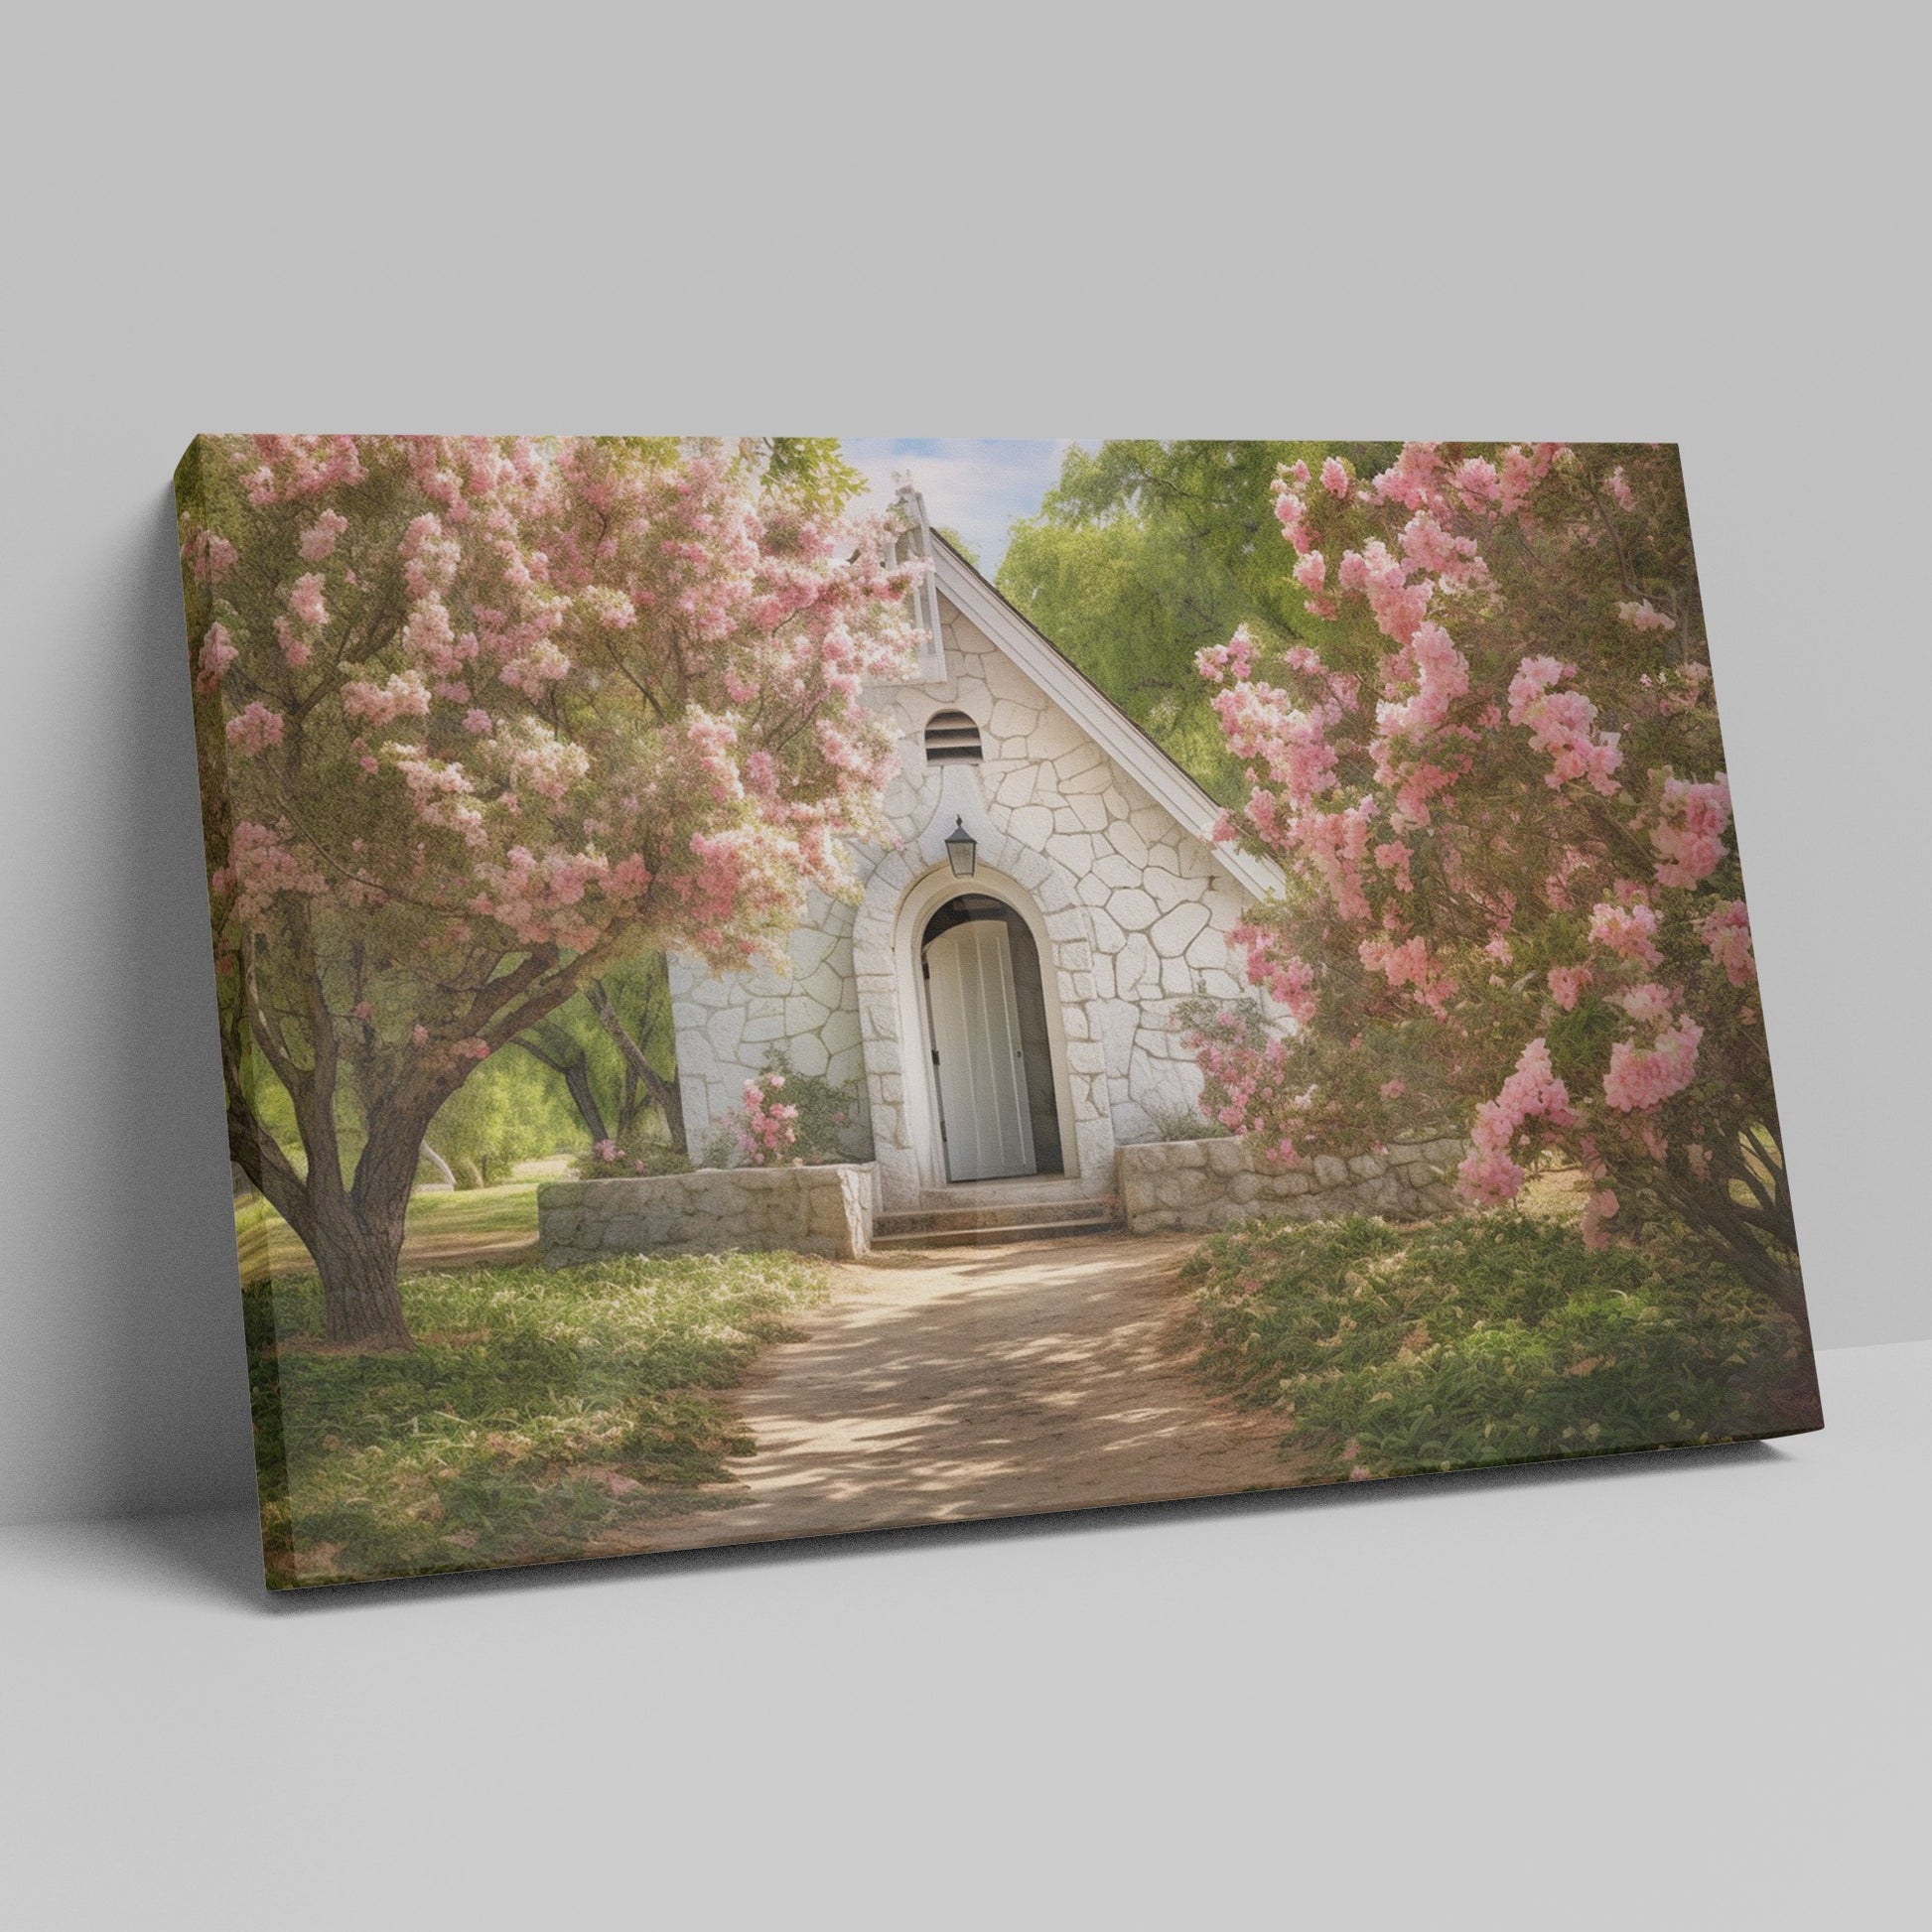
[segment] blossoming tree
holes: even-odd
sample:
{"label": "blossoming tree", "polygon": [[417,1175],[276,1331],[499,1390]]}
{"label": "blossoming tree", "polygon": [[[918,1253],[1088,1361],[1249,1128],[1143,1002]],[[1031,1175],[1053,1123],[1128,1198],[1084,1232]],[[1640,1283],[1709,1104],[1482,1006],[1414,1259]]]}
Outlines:
{"label": "blossoming tree", "polygon": [[[766,445],[676,441],[277,437],[201,439],[185,459],[179,492],[232,1158],[309,1247],[321,1276],[331,1341],[384,1347],[408,1340],[395,1277],[423,1131],[470,1071],[624,954],[664,946],[740,964],[796,920],[806,887],[846,890],[842,840],[873,831],[891,741],[859,704],[862,680],[899,667],[913,638],[883,523],[841,523],[820,478],[787,471]],[[262,1125],[265,1071],[288,1090],[304,1156],[296,1161]]]}
{"label": "blossoming tree", "polygon": [[1243,630],[1197,659],[1250,793],[1220,829],[1281,861],[1291,888],[1242,928],[1250,976],[1299,1023],[1291,1036],[1270,1038],[1234,1011],[1208,1017],[1193,1036],[1224,1121],[1289,1165],[1318,1150],[1345,1154],[1430,1119],[1469,1134],[1458,1188],[1472,1204],[1513,1200],[1536,1155],[1554,1149],[1588,1179],[1585,1237],[1598,1245],[1665,1209],[1717,1244],[1752,1284],[1802,1313],[1796,1249],[1680,470],[1672,449],[1543,445],[1499,449],[1414,443],[1383,473],[1363,479],[1340,456],[1283,471],[1274,497],[1308,610],[1306,639],[1264,652]]}

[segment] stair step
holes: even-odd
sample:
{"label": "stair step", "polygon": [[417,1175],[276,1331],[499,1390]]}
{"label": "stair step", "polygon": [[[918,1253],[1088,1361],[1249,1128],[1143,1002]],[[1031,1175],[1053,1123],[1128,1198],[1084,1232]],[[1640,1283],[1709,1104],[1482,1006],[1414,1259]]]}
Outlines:
{"label": "stair step", "polygon": [[1043,1223],[1113,1212],[1104,1202],[1090,1198],[1061,1198],[1041,1201],[990,1201],[983,1204],[936,1204],[924,1207],[884,1212],[876,1217],[876,1231],[881,1234],[905,1234],[994,1226],[1005,1227],[1037,1222]]}
{"label": "stair step", "polygon": [[1073,1219],[1043,1220],[990,1224],[955,1225],[924,1230],[875,1233],[873,1249],[915,1249],[998,1244],[1120,1232],[1124,1224],[1118,1217],[1104,1212]]}

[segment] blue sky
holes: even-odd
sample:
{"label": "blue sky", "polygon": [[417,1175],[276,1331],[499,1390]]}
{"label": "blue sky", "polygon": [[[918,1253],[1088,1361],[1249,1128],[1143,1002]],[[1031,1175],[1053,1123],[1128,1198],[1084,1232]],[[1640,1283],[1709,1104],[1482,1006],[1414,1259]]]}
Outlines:
{"label": "blue sky", "polygon": [[895,494],[894,473],[907,472],[923,494],[930,522],[957,530],[976,550],[982,570],[990,576],[1003,558],[1011,522],[1035,512],[1046,489],[1057,481],[1063,454],[1071,445],[1065,440],[905,438],[897,439],[841,439],[846,459],[867,475],[873,484],[866,501],[884,506]]}

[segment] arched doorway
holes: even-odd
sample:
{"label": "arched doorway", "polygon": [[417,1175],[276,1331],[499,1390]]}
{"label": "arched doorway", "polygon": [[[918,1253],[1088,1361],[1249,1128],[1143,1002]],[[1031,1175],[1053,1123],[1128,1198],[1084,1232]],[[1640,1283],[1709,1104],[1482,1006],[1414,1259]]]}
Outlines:
{"label": "arched doorway", "polygon": [[1014,907],[987,893],[970,893],[948,899],[930,914],[920,933],[919,950],[928,1052],[934,1070],[945,1176],[952,1182],[1065,1172],[1047,1016],[1038,952],[1029,923]]}

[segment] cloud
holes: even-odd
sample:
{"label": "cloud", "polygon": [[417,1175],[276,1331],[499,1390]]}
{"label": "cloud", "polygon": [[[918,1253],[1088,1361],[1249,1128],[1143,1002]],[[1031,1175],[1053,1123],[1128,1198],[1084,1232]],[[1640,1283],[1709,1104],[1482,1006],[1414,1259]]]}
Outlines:
{"label": "cloud", "polygon": [[872,483],[865,502],[881,507],[894,498],[896,473],[907,473],[923,494],[930,522],[957,530],[977,552],[982,570],[993,573],[1003,557],[1013,521],[1035,513],[1046,490],[1057,481],[1065,451],[1073,445],[1064,439],[843,439],[843,454]]}

